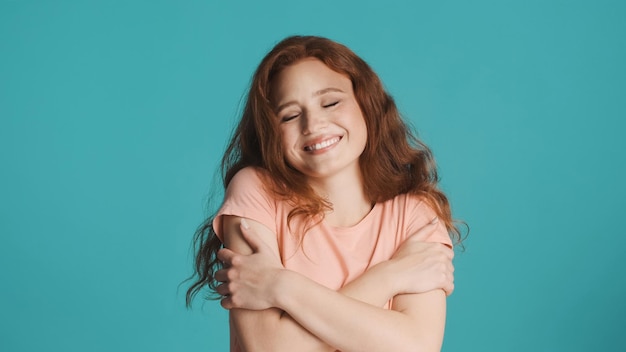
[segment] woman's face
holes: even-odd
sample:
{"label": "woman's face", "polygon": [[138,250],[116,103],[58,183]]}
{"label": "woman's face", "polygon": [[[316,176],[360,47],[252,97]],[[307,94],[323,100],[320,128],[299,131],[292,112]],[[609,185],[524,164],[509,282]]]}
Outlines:
{"label": "woman's face", "polygon": [[344,171],[359,172],[359,158],[365,147],[367,139],[367,131],[366,124],[353,92],[351,79],[332,70],[316,58],[306,58],[286,67],[277,76],[272,87],[272,103],[279,122],[284,154],[289,165],[311,178],[320,178],[329,177]]}

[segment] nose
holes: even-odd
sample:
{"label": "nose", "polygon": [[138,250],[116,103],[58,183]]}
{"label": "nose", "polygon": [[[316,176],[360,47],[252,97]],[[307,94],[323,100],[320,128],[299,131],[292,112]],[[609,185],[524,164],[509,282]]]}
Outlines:
{"label": "nose", "polygon": [[325,128],[328,124],[328,120],[324,114],[320,112],[315,112],[307,111],[303,112],[303,116],[300,120],[302,125],[302,133],[306,135],[311,134],[321,129]]}

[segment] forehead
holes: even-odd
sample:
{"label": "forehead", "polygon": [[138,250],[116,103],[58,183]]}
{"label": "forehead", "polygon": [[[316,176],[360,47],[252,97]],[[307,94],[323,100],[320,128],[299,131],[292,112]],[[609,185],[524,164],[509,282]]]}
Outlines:
{"label": "forehead", "polygon": [[349,77],[345,75],[332,70],[321,61],[315,58],[306,58],[284,68],[277,74],[272,83],[272,99],[274,103],[278,103],[282,100],[292,98],[298,98],[299,95],[309,95],[315,92],[328,88],[337,88],[347,93],[352,93],[352,83]]}

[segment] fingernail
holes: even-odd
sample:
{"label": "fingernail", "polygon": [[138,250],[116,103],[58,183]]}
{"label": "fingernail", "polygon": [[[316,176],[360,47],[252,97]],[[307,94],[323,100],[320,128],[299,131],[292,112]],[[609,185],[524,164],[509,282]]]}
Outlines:
{"label": "fingernail", "polygon": [[245,220],[247,219],[242,218],[241,220],[241,224],[244,229],[248,229],[249,227],[249,225],[247,221]]}

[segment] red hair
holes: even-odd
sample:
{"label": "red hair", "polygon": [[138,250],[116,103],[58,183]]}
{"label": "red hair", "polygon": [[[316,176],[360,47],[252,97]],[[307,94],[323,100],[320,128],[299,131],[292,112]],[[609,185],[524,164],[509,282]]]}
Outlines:
{"label": "red hair", "polygon": [[[367,143],[359,161],[366,195],[374,202],[383,202],[405,192],[418,195],[433,208],[439,218],[446,226],[455,243],[460,243],[460,233],[452,218],[449,203],[445,195],[438,187],[438,178],[435,161],[429,148],[417,138],[401,117],[393,99],[384,89],[381,81],[367,63],[345,46],[328,39],[314,36],[291,36],[279,42],[263,59],[255,72],[241,119],[229,143],[222,160],[223,183],[226,188],[235,174],[244,167],[252,166],[264,170],[268,187],[278,197],[292,201],[296,207],[289,213],[289,220],[296,216],[303,216],[307,219],[323,216],[323,212],[333,206],[313,191],[303,174],[288,165],[283,153],[278,119],[270,102],[273,80],[282,69],[306,58],[316,58],[333,70],[348,77],[352,82],[355,97],[363,114],[367,128]],[[215,256],[221,245],[213,230],[211,217],[200,226],[195,237],[196,254],[195,273],[198,278],[186,293],[188,306],[196,293],[206,285],[215,290],[217,283],[212,275],[221,267]]]}

